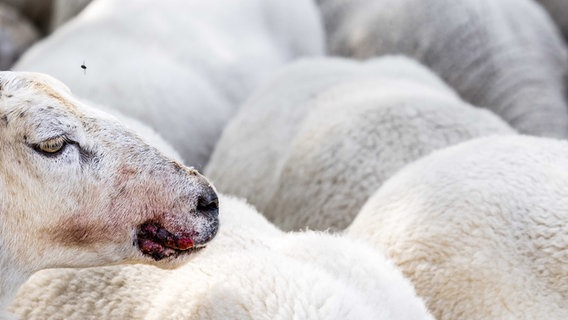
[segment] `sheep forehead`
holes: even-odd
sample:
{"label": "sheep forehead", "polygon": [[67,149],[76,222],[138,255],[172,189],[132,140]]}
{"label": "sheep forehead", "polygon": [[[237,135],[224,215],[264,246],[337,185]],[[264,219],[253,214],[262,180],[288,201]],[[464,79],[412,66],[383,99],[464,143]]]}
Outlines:
{"label": "sheep forehead", "polygon": [[0,72],[0,139],[6,142],[21,140],[28,143],[38,143],[60,135],[66,136],[88,150],[94,150],[99,149],[107,155],[107,159],[122,158],[124,152],[116,153],[110,150],[127,150],[131,152],[144,152],[151,149],[112,116],[83,104],[72,96],[68,88],[56,79],[44,74],[20,72]]}
{"label": "sheep forehead", "polygon": [[71,113],[76,112],[76,107],[70,98],[70,90],[58,81],[46,75],[33,73],[0,72],[0,97],[2,100],[0,107],[0,112],[5,122],[7,114],[11,113],[20,112],[35,105],[51,106],[51,108],[56,108],[67,111]]}
{"label": "sheep forehead", "polygon": [[60,100],[64,100],[63,97],[70,94],[69,88],[59,81],[45,74],[25,72],[15,72],[5,71],[0,73],[0,91],[4,94],[10,95],[22,93],[27,95],[40,94],[44,94]]}
{"label": "sheep forehead", "polygon": [[14,129],[24,131],[25,136],[36,135],[38,140],[42,138],[48,138],[72,131],[81,126],[88,131],[95,133],[99,131],[107,131],[119,126],[117,121],[113,117],[84,106],[72,96],[68,88],[59,81],[44,74],[20,72],[0,72],[0,123],[7,127],[11,119],[23,118],[26,123]]}

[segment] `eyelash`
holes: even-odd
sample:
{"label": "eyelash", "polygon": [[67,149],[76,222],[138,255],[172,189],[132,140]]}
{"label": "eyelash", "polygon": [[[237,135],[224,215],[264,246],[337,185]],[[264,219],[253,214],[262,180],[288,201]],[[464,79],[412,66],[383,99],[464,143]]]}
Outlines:
{"label": "eyelash", "polygon": [[60,155],[66,148],[70,142],[65,136],[60,136],[35,144],[31,145],[35,151],[45,156],[51,157]]}

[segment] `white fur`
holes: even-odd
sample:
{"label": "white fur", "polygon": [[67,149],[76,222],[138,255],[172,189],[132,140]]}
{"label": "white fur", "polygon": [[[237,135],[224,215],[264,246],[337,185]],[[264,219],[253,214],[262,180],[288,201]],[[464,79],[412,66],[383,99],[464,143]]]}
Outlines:
{"label": "white fur", "polygon": [[155,148],[168,158],[181,162],[183,161],[181,156],[171,145],[171,144],[164,140],[162,136],[149,126],[137,120],[127,116],[116,110],[105,107],[89,101],[83,100],[82,102],[97,109],[112,115],[118,119],[122,124],[135,133],[147,144]]}
{"label": "white fur", "polygon": [[48,318],[81,319],[89,318],[102,319],[328,319],[432,319],[406,279],[378,252],[365,243],[323,233],[283,233],[270,224],[255,210],[240,200],[221,196],[220,218],[222,227],[216,239],[192,261],[177,270],[166,270],[140,265],[135,265],[75,270],[47,270],[37,274],[23,287],[11,309],[23,319],[44,319]]}
{"label": "white fur", "polygon": [[306,60],[293,65],[283,71],[249,100],[225,129],[206,170],[207,175],[221,192],[245,197],[279,226],[289,230],[307,227],[317,229],[343,229],[349,224],[368,197],[389,177],[406,164],[434,150],[479,136],[501,133],[510,134],[515,132],[494,114],[464,103],[455,93],[427,69],[417,63],[402,57],[387,57],[363,63],[339,59]]}
{"label": "white fur", "polygon": [[322,10],[328,36],[328,45],[331,53],[363,59],[386,54],[404,54],[419,60],[437,73],[467,101],[475,105],[485,107],[495,112],[522,133],[563,138],[568,137],[568,109],[564,95],[568,62],[567,50],[558,31],[550,18],[542,8],[532,0],[439,0],[435,1],[413,0],[317,0]]}
{"label": "white fur", "polygon": [[568,164],[568,142],[523,136],[481,138],[439,151],[406,167],[388,181],[371,197],[347,231],[350,236],[369,241],[388,255],[413,282],[419,296],[423,297],[434,316],[439,319],[568,319],[568,313]]}
{"label": "white fur", "polygon": [[[310,0],[170,0],[159,4],[151,0],[95,0],[74,19],[60,28],[45,40],[30,49],[16,65],[14,69],[46,72],[69,84],[74,93],[81,97],[120,111],[126,115],[141,120],[154,128],[181,153],[186,163],[199,168],[204,166],[223,127],[243,99],[277,67],[298,56],[323,54],[323,32],[317,9]],[[86,75],[79,66],[85,61]]]}
{"label": "white fur", "polygon": [[[143,142],[113,117],[79,102],[62,83],[46,75],[30,73],[0,72],[0,189],[0,313],[21,285],[33,272],[46,268],[63,267],[84,267],[128,262],[151,263],[161,266],[174,267],[187,260],[188,254],[165,258],[158,262],[141,252],[137,246],[139,226],[148,221],[156,222],[173,234],[191,234],[196,245],[207,241],[215,234],[217,227],[216,213],[201,208],[201,198],[214,196],[214,191],[207,181],[193,169],[183,167]],[[40,145],[63,136],[66,142],[59,153],[48,154],[41,151]]]}

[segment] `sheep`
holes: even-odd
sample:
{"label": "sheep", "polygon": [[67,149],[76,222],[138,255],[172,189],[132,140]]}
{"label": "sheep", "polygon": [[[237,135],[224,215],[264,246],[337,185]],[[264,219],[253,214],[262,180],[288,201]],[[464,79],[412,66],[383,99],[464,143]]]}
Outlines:
{"label": "sheep", "polygon": [[[198,169],[204,167],[226,122],[233,114],[242,100],[277,67],[300,55],[322,55],[324,49],[323,28],[316,6],[309,0],[218,0],[172,0],[159,4],[151,0],[97,0],[92,2],[79,15],[57,30],[48,38],[32,47],[14,66],[15,70],[45,72],[69,84],[74,93],[81,97],[120,111],[151,126],[180,152],[186,163]],[[84,62],[86,73],[79,66]]]}
{"label": "sheep", "polygon": [[145,124],[133,118],[126,116],[118,111],[83,99],[81,102],[109,114],[113,116],[128,129],[133,132],[145,143],[155,148],[166,157],[181,163],[183,161],[181,155],[159,134],[152,128]]}
{"label": "sheep", "polygon": [[386,57],[363,63],[341,59],[307,59],[287,67],[243,105],[239,113],[225,128],[205,172],[220,192],[245,197],[278,226],[286,230],[297,230],[303,228],[340,230],[346,228],[363,204],[382,182],[406,164],[432,151],[467,139],[490,134],[515,134],[514,130],[492,113],[464,103],[453,91],[431,72],[412,60],[402,57]]}
{"label": "sheep", "polygon": [[181,265],[213,238],[218,228],[217,194],[206,179],[197,172],[165,157],[128,130],[113,117],[78,101],[62,83],[44,74],[15,72],[0,72],[0,214],[0,312],[3,312],[21,284],[32,274],[40,269],[62,267],[83,267],[127,263],[146,263],[169,268]]}
{"label": "sheep", "polygon": [[556,23],[563,35],[565,40],[568,40],[568,5],[565,0],[536,0],[547,10],[551,17]]}
{"label": "sheep", "polygon": [[331,54],[363,59],[386,54],[403,54],[415,58],[437,73],[467,101],[475,105],[489,108],[520,132],[533,135],[563,138],[568,137],[568,107],[564,97],[567,68],[567,50],[558,31],[545,11],[532,0],[467,0],[463,1],[445,0],[432,1],[414,0],[317,0],[324,17],[328,38],[328,49]]}
{"label": "sheep", "polygon": [[345,233],[349,236],[368,241],[387,254],[413,283],[419,296],[423,297],[430,311],[438,319],[568,319],[568,198],[565,193],[568,188],[568,142],[520,135],[518,136],[485,137],[440,150],[406,167],[384,184],[367,202]]}
{"label": "sheep", "polygon": [[15,9],[8,5],[0,2],[0,70],[7,70],[28,47],[39,38],[39,34],[35,27],[25,18],[18,13]]}
{"label": "sheep", "polygon": [[11,308],[22,319],[177,319],[358,319],[433,319],[409,283],[378,250],[363,242],[325,233],[308,232],[287,234],[275,228],[252,207],[239,199],[220,195],[220,222],[222,226],[216,238],[197,257],[178,269],[165,270],[143,265],[127,265],[82,269],[53,269],[37,273],[23,286]]}

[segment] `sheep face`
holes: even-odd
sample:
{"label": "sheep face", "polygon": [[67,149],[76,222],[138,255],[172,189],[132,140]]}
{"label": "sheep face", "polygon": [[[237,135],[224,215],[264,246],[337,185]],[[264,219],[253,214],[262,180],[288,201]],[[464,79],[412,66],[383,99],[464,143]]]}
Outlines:
{"label": "sheep face", "polygon": [[2,216],[0,220],[0,253],[22,268],[32,271],[53,267],[80,267],[130,262],[152,263],[164,267],[176,267],[215,236],[218,226],[218,209],[216,193],[205,178],[191,168],[187,168],[162,156],[157,150],[145,144],[112,117],[84,105],[72,97],[64,85],[45,75],[28,73],[0,72],[0,208]]}

